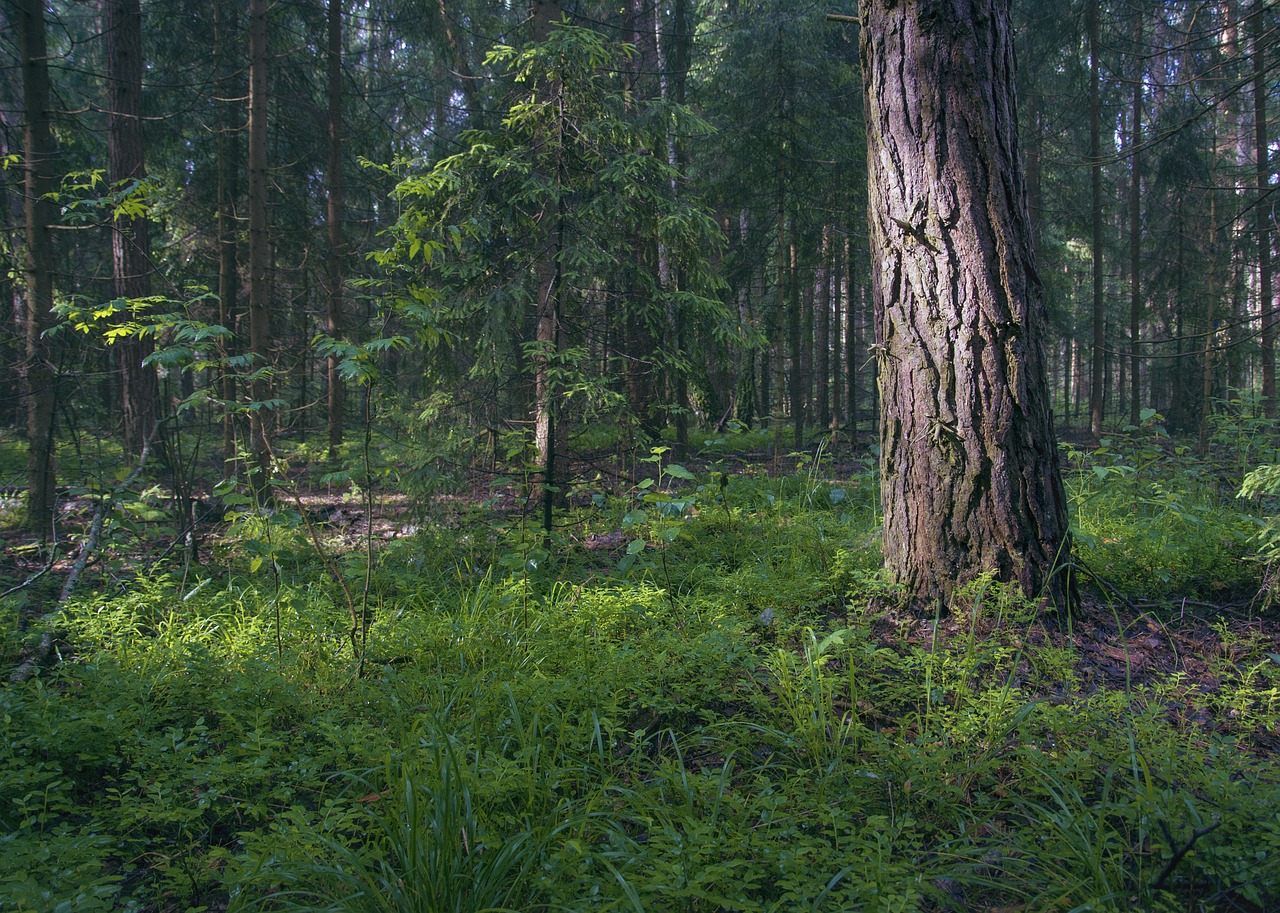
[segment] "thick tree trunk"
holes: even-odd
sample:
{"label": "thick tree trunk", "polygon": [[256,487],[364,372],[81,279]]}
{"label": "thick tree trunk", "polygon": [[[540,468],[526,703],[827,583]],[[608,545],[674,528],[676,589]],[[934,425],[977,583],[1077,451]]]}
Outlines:
{"label": "thick tree trunk", "polygon": [[1034,263],[1015,113],[1012,33],[1008,0],[917,0],[863,0],[861,8],[863,73],[868,127],[869,203],[881,413],[880,437],[885,562],[894,579],[917,599],[946,598],[959,586],[985,573],[1017,584],[1029,598],[1046,597],[1061,608],[1070,602],[1068,522],[1049,401],[1042,337],[1046,321]]}
{"label": "thick tree trunk", "polygon": [[248,155],[249,261],[249,350],[253,357],[254,378],[251,384],[250,443],[256,477],[252,486],[259,501],[269,500],[268,481],[269,444],[268,439],[272,411],[262,405],[271,399],[271,385],[265,369],[270,365],[271,325],[269,280],[271,256],[268,223],[267,125],[268,99],[267,0],[249,0],[249,132]]}
{"label": "thick tree trunk", "polygon": [[[341,69],[342,65],[342,29],[343,7],[342,0],[329,0],[327,28],[328,110],[327,214],[326,291],[326,331],[331,339],[340,339],[343,332],[343,257],[344,253],[343,218],[342,130],[343,126]],[[344,439],[344,384],[338,370],[337,358],[329,357],[326,364],[329,454],[332,459]]]}
{"label": "thick tree trunk", "polygon": [[[105,0],[103,7],[103,27],[106,49],[109,121],[108,147],[109,175],[113,185],[146,179],[141,102],[143,64],[142,49],[142,18],[140,0]],[[159,392],[156,371],[142,363],[152,349],[151,341],[138,338],[123,338],[115,346],[121,384],[124,449],[129,456],[139,456],[158,419]],[[148,220],[142,217],[116,216],[111,232],[114,293],[118,299],[135,300],[151,295],[151,263]]]}
{"label": "thick tree trunk", "polygon": [[17,12],[23,67],[24,129],[24,188],[26,315],[26,375],[28,450],[28,485],[27,528],[43,537],[52,535],[55,497],[54,425],[56,402],[56,372],[45,331],[51,325],[53,297],[53,253],[51,231],[55,208],[47,196],[53,189],[53,144],[49,104],[50,88],[47,59],[44,3],[40,0],[23,0]]}

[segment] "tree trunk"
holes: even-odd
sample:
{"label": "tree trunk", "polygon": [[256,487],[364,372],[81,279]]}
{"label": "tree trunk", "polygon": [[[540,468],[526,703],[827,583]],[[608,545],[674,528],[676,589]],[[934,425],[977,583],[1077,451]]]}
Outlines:
{"label": "tree trunk", "polygon": [[56,373],[48,340],[43,334],[52,322],[53,286],[53,252],[51,230],[55,209],[48,197],[53,188],[53,144],[49,103],[50,89],[46,44],[45,6],[42,0],[23,0],[17,11],[23,66],[24,134],[24,215],[26,238],[25,265],[26,299],[26,375],[28,451],[28,485],[27,528],[44,538],[53,535],[56,472],[54,448],[54,426],[56,403]]}
{"label": "tree trunk", "polygon": [[1102,431],[1105,375],[1104,353],[1105,345],[1105,310],[1102,255],[1103,223],[1101,133],[1099,45],[1099,0],[1090,0],[1087,18],[1090,62],[1090,156],[1093,290],[1092,313],[1093,342],[1091,351],[1090,410],[1090,429],[1095,443],[1101,439]]}
{"label": "tree trunk", "polygon": [[1276,392],[1276,322],[1272,289],[1271,238],[1270,219],[1275,207],[1266,203],[1271,190],[1270,181],[1271,175],[1266,104],[1268,91],[1265,55],[1266,48],[1264,14],[1267,0],[1255,0],[1250,18],[1253,49],[1253,85],[1257,203],[1254,208],[1258,253],[1259,308],[1261,321],[1262,396],[1266,415],[1271,419],[1277,415]]}
{"label": "tree trunk", "polygon": [[267,153],[268,79],[267,18],[268,0],[249,0],[249,137],[248,160],[249,256],[249,350],[253,357],[253,380],[251,384],[250,443],[256,477],[252,485],[259,502],[269,500],[268,481],[270,410],[262,405],[271,399],[271,386],[267,369],[270,363],[271,322],[269,290],[271,256],[267,206],[268,190]]}
{"label": "tree trunk", "polygon": [[1046,322],[1033,255],[1015,112],[1012,33],[1008,0],[974,0],[966,5],[933,0],[866,0],[861,4],[863,77],[868,119],[869,207],[881,406],[881,463],[885,566],[907,592],[920,599],[948,598],[956,588],[986,573],[1018,585],[1025,595],[1066,607],[1074,594],[1066,573],[1071,541],[1046,380],[1043,341]]}
{"label": "tree trunk", "polygon": [[1202,354],[1202,381],[1198,427],[1198,441],[1201,454],[1207,454],[1214,384],[1216,344],[1216,298],[1218,294],[1217,280],[1216,208],[1216,193],[1213,187],[1217,169],[1210,167],[1209,204],[1207,218],[1206,233],[1204,237],[1204,260],[1207,274],[1205,296],[1205,333]]}
{"label": "tree trunk", "polygon": [[823,226],[820,259],[814,301],[814,346],[815,424],[820,429],[829,429],[832,421],[829,377],[831,356],[831,258],[831,226]]}
{"label": "tree trunk", "polygon": [[[1130,303],[1129,326],[1130,362],[1130,387],[1129,420],[1132,425],[1139,425],[1141,405],[1141,377],[1140,334],[1142,311],[1141,271],[1142,263],[1142,246],[1141,242],[1142,186],[1141,180],[1143,99],[1145,75],[1145,65],[1140,62],[1132,90],[1131,159],[1129,230],[1130,256]],[[1137,25],[1135,48],[1142,49],[1144,16],[1140,12],[1136,15]]]}
{"label": "tree trunk", "polygon": [[[145,162],[141,104],[143,62],[142,51],[142,17],[140,0],[105,0],[103,7],[103,27],[106,53],[109,121],[108,147],[109,177],[114,186],[145,179]],[[119,340],[115,345],[121,383],[124,450],[129,456],[139,456],[158,419],[159,390],[155,369],[142,363],[153,348],[150,340],[126,337]],[[148,219],[120,215],[113,220],[111,236],[114,294],[118,299],[135,300],[151,295],[151,262]]]}
{"label": "tree trunk", "polygon": [[[226,58],[227,48],[233,46],[230,37],[234,30],[225,4],[218,2],[214,4],[214,34],[213,38],[215,78],[219,96],[215,147],[217,214],[219,324],[234,334],[237,322],[239,282],[238,243],[235,221],[237,157],[236,128],[233,123],[233,108],[237,107],[231,100],[242,94],[234,88]],[[222,343],[220,354],[225,361],[218,367],[223,429],[223,459],[229,468],[236,458],[235,417],[232,406],[236,396],[235,373],[225,362],[235,349],[235,343]]]}
{"label": "tree trunk", "polygon": [[[342,0],[329,0],[327,28],[328,108],[327,216],[326,295],[326,333],[334,340],[340,339],[343,331],[343,268],[344,240],[343,236],[342,111]],[[343,439],[344,427],[344,384],[338,370],[338,360],[331,356],[326,363],[329,458],[333,458]]]}
{"label": "tree trunk", "polygon": [[788,394],[793,430],[793,448],[798,451],[804,447],[805,405],[805,394],[807,383],[804,361],[802,329],[802,309],[797,242],[793,239],[789,247],[788,260],[789,268],[786,274],[787,300],[787,320],[788,348],[790,355],[790,368]]}
{"label": "tree trunk", "polygon": [[851,254],[851,243],[847,235],[843,241],[841,253],[844,312],[845,369],[844,373],[846,414],[851,450],[857,446],[859,423],[859,413],[857,391],[858,364],[857,337],[857,307],[859,302],[853,279],[853,260]]}
{"label": "tree trunk", "polygon": [[[564,248],[565,215],[563,194],[559,194],[550,237],[546,244],[546,255],[539,267],[537,295],[535,377],[535,446],[543,470],[542,519],[544,536],[549,547],[553,530],[553,512],[560,495],[557,453],[566,437],[563,423],[559,419],[556,400],[558,393],[552,380],[556,357],[563,348],[561,321],[560,259]],[[546,41],[552,27],[561,17],[560,4],[549,0],[531,0],[532,39],[536,42]],[[557,127],[558,159],[555,180],[558,188],[565,187],[564,145],[565,141],[563,86],[556,83],[548,88],[548,101],[558,106]]]}

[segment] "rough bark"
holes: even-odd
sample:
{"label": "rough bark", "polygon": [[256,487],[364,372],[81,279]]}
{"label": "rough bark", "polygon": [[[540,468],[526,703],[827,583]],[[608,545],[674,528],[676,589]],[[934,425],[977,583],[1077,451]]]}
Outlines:
{"label": "rough bark", "polygon": [[1025,595],[1067,606],[1073,591],[1064,570],[1071,543],[1046,379],[1043,337],[1046,322],[1034,260],[1015,115],[1012,31],[1008,0],[866,0],[861,4],[863,73],[868,127],[869,209],[881,418],[880,431],[885,563],[893,578],[917,599],[947,598],[960,586],[984,573],[1017,584]]}
{"label": "rough bark", "polygon": [[[106,53],[109,121],[108,140],[109,177],[114,186],[146,179],[141,99],[143,66],[142,45],[142,17],[140,0],[105,0],[103,7],[103,27]],[[149,339],[123,338],[114,345],[120,378],[124,449],[129,456],[139,456],[157,421],[159,393],[155,368],[142,364],[153,348]],[[151,295],[151,262],[148,219],[119,215],[113,220],[111,236],[114,294],[118,299],[135,300]]]}
{"label": "rough bark", "polygon": [[27,528],[43,537],[51,536],[54,513],[56,472],[54,456],[54,431],[57,377],[48,340],[43,334],[52,322],[53,286],[53,251],[51,233],[55,205],[47,198],[53,187],[53,143],[49,102],[50,90],[47,57],[45,12],[43,0],[22,0],[17,11],[23,70],[24,130],[24,189],[26,317],[25,371],[27,400],[28,466]]}

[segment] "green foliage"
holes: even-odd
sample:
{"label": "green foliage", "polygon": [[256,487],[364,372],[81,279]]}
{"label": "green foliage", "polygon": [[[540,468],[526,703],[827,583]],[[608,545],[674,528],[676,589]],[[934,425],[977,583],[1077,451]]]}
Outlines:
{"label": "green foliage", "polygon": [[1117,437],[1092,450],[1066,448],[1068,494],[1071,501],[1075,555],[1091,570],[1121,587],[1128,596],[1158,599],[1188,598],[1210,600],[1257,592],[1260,580],[1257,568],[1246,561],[1257,524],[1238,509],[1216,475],[1186,447],[1160,438],[1132,440]]}
{"label": "green foliage", "polygon": [[[463,151],[428,164],[416,158],[396,162],[390,171],[402,175],[395,194],[403,206],[387,247],[373,257],[396,280],[395,309],[452,348],[452,357],[429,363],[433,378],[450,379],[460,370],[474,380],[502,379],[537,369],[558,412],[586,419],[614,420],[624,404],[611,376],[599,376],[582,336],[570,329],[606,299],[659,339],[673,322],[727,334],[725,307],[714,295],[721,283],[711,268],[711,256],[720,246],[720,230],[709,212],[673,191],[681,177],[663,153],[669,131],[693,135],[710,129],[683,107],[656,99],[640,100],[625,91],[618,74],[634,49],[607,40],[591,29],[564,24],[542,42],[525,48],[497,46],[486,62],[505,71],[506,105],[499,125],[463,134]],[[535,334],[539,293],[556,295],[565,338],[553,346]],[[692,364],[677,347],[665,345],[653,353],[656,371],[688,375]],[[636,249],[661,249],[679,283],[662,284],[651,256],[636,257]],[[554,275],[554,293],[543,287]]]}
{"label": "green foliage", "polygon": [[[1230,895],[1267,908],[1280,884],[1280,815],[1280,788],[1273,759],[1241,748],[1266,743],[1280,723],[1280,669],[1268,640],[1221,625],[1203,651],[1213,689],[1202,690],[1177,669],[1115,687],[1094,677],[1068,640],[1042,627],[1034,605],[989,578],[975,581],[931,621],[883,616],[877,571],[875,478],[865,471],[833,483],[820,463],[784,480],[674,463],[657,447],[651,483],[572,512],[555,569],[506,566],[522,546],[519,518],[492,503],[389,544],[374,557],[366,642],[349,639],[350,614],[287,510],[235,521],[271,524],[225,541],[229,572],[191,584],[159,577],[71,602],[59,620],[65,660],[47,673],[0,687],[0,896],[17,910],[191,908],[274,910],[918,910],[1021,905],[1034,910],[1186,909],[1205,898]],[[1115,493],[1152,495],[1151,467],[1094,473],[1087,508],[1100,523]],[[626,532],[608,559],[574,552],[586,529]],[[638,537],[652,563],[617,572],[616,562]]]}

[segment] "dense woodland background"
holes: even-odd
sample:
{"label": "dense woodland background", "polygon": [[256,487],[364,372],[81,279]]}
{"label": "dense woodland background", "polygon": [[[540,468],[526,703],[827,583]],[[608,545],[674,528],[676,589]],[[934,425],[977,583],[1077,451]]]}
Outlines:
{"label": "dense woodland background", "polygon": [[[230,452],[250,435],[231,420],[223,444],[213,426],[253,401],[275,437],[303,439],[325,427],[335,445],[360,425],[368,408],[432,441],[423,452],[507,454],[535,421],[538,263],[547,242],[533,225],[551,193],[568,208],[573,244],[555,386],[571,436],[604,422],[652,437],[668,426],[682,445],[693,425],[789,426],[797,448],[836,428],[844,440],[869,442],[877,410],[868,276],[860,75],[852,4],[636,2],[566,5],[570,20],[599,37],[600,67],[570,76],[568,159],[517,161],[519,144],[548,125],[512,120],[531,83],[518,81],[523,64],[492,49],[528,38],[525,4],[278,3],[248,12],[239,4],[52,4],[47,11],[52,158],[46,172],[58,215],[43,258],[61,314],[147,298],[148,311],[225,327],[183,371],[170,332],[157,337],[171,351],[151,364],[161,383],[128,374],[157,338],[126,338],[112,351],[99,334],[60,333],[39,343],[56,374],[56,437],[91,427],[138,451],[148,416],[169,418],[194,389],[210,393],[181,418],[210,428],[201,446]],[[1276,14],[1269,3],[1016,3],[1023,147],[1042,278],[1052,325],[1050,370],[1060,431],[1138,425],[1145,409],[1158,409],[1171,431],[1209,434],[1215,411],[1274,409],[1273,283]],[[9,389],[24,390],[31,306],[23,278],[23,80],[16,4],[6,4],[0,95],[0,155],[4,156],[3,298],[13,305],[2,342]],[[25,427],[24,397],[0,402],[4,426]],[[250,95],[250,53],[258,53],[263,83]],[[250,153],[250,103],[264,134]],[[97,331],[125,318],[98,315]]]}
{"label": "dense woodland background", "polygon": [[1021,144],[1047,314],[1049,367],[1079,601],[1055,606],[987,572],[923,601],[885,571],[871,280],[859,25],[853,0],[561,0],[191,0],[5,0],[0,6],[0,390],[0,909],[17,913],[651,911],[1250,913],[1280,909],[1280,459],[1274,318],[1280,7],[1270,0],[1016,0]]}

